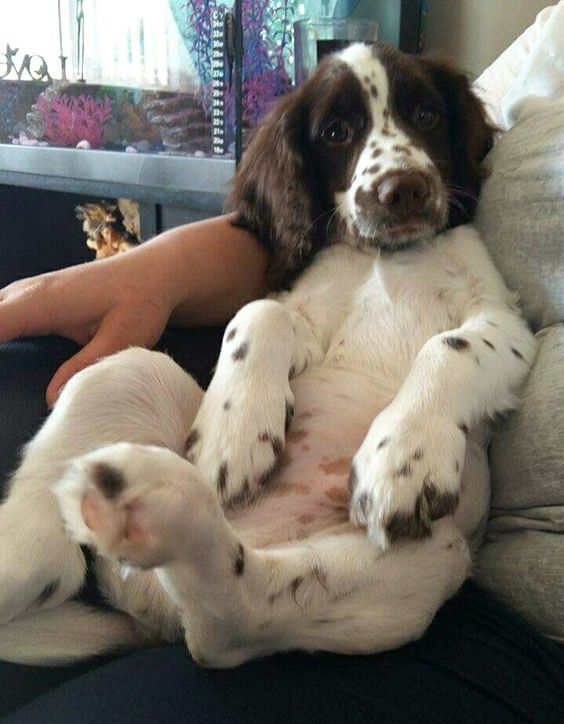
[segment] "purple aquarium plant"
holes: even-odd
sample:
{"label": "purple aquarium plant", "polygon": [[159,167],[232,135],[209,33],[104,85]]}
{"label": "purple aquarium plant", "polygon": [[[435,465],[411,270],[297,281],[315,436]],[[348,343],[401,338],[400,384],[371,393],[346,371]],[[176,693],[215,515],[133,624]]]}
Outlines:
{"label": "purple aquarium plant", "polygon": [[100,99],[83,95],[73,97],[63,93],[47,96],[43,95],[38,98],[35,107],[41,116],[43,135],[52,145],[67,147],[74,147],[81,141],[87,141],[91,149],[99,149],[103,143],[105,127],[112,114],[112,100],[107,97]]}
{"label": "purple aquarium plant", "polygon": [[[289,32],[293,17],[293,4],[291,0],[242,0],[243,34],[243,121],[244,125],[254,125],[267,110],[274,99],[289,89],[291,82],[285,67],[285,60],[290,51],[291,39]],[[202,100],[207,111],[210,104],[211,80],[211,50],[212,14],[221,4],[212,0],[189,0],[184,4],[188,12],[189,38],[189,48],[202,85]],[[226,105],[228,122],[233,123],[233,103],[234,87],[226,88]]]}

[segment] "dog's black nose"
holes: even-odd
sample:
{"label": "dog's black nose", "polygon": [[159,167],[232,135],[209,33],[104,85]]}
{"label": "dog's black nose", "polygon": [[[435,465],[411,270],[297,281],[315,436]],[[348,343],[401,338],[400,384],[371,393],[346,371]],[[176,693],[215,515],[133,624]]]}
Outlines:
{"label": "dog's black nose", "polygon": [[425,205],[430,192],[428,182],[423,174],[416,172],[403,172],[387,176],[378,186],[377,191],[379,202],[394,212],[404,215],[421,211]]}

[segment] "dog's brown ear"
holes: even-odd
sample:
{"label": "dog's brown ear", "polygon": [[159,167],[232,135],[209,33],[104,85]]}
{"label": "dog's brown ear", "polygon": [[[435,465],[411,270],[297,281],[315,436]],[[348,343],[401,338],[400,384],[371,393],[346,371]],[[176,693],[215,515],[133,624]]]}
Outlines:
{"label": "dog's brown ear", "polygon": [[279,99],[271,112],[256,129],[239,165],[227,203],[227,209],[236,212],[235,224],[253,233],[272,254],[268,275],[271,288],[280,288],[301,271],[319,243],[316,220],[320,213],[318,186],[309,152],[307,105],[304,90],[300,88]]}
{"label": "dog's brown ear", "polygon": [[449,61],[430,57],[422,57],[418,60],[431,75],[435,86],[444,99],[447,111],[452,165],[450,184],[452,185],[451,194],[455,201],[450,205],[449,226],[454,226],[470,221],[473,215],[482,181],[486,174],[481,163],[493,144],[494,126],[489,123],[483,104],[472,91],[468,78]]}

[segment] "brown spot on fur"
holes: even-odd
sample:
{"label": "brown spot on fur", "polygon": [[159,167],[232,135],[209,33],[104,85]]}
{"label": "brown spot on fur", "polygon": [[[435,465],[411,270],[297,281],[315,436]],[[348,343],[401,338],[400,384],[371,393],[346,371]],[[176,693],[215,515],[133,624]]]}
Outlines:
{"label": "brown spot on fur", "polygon": [[295,443],[299,442],[306,438],[309,434],[308,430],[302,429],[292,430],[288,433],[287,438],[288,442]]}
{"label": "brown spot on fur", "polygon": [[431,528],[427,521],[422,520],[418,512],[413,513],[395,512],[388,520],[385,527],[387,535],[392,543],[403,538],[419,539],[431,536]]}
{"label": "brown spot on fur", "polygon": [[385,126],[381,129],[381,135],[390,137],[395,136],[388,128],[389,127]]}
{"label": "brown spot on fur", "polygon": [[295,602],[298,603],[296,598],[298,589],[302,584],[304,580],[304,576],[299,576],[292,581],[290,585],[290,592]]}
{"label": "brown spot on fur", "polygon": [[412,151],[410,147],[406,145],[402,144],[394,144],[393,146],[393,150],[399,153],[402,153],[408,155],[412,155]]}
{"label": "brown spot on fur", "polygon": [[200,431],[194,426],[190,431],[187,438],[186,437],[186,442],[184,446],[184,454],[187,455],[197,442],[200,438]]}
{"label": "brown spot on fur", "polygon": [[270,440],[273,452],[276,459],[280,458],[284,450],[284,441],[280,437],[276,436]]}
{"label": "brown spot on fur", "polygon": [[94,464],[91,469],[91,474],[95,485],[103,494],[107,499],[113,499],[119,495],[125,488],[125,479],[121,472],[113,466],[106,463],[99,462]]}
{"label": "brown spot on fur", "polygon": [[270,482],[274,475],[277,471],[279,467],[279,461],[275,461],[275,463],[265,472],[258,478],[258,485],[262,487],[266,486]]}
{"label": "brown spot on fur", "polygon": [[333,487],[328,489],[324,492],[325,497],[334,502],[344,506],[348,505],[349,501],[349,496],[347,491],[343,488],[338,486]]}
{"label": "brown spot on fur", "polygon": [[354,464],[351,467],[348,480],[348,485],[349,495],[352,496],[357,483],[357,475],[356,470]]}
{"label": "brown spot on fur", "polygon": [[232,359],[235,361],[239,361],[245,359],[246,355],[247,355],[249,346],[247,342],[243,342],[232,354]]}
{"label": "brown spot on fur", "polygon": [[523,355],[516,349],[512,347],[511,346],[511,351],[514,355],[516,357],[523,361],[525,361]]}
{"label": "brown spot on fur", "polygon": [[312,567],[311,574],[313,578],[317,581],[322,588],[326,591],[328,590],[327,580],[327,576],[326,572],[322,569],[320,565],[317,564]]}
{"label": "brown spot on fur", "polygon": [[413,455],[413,460],[418,461],[422,459],[423,457],[423,451],[421,448],[417,448]]}
{"label": "brown spot on fur", "polygon": [[237,329],[236,327],[232,327],[226,335],[225,339],[227,340],[225,341],[229,341],[233,339],[236,333]]}
{"label": "brown spot on fur", "polygon": [[431,522],[444,516],[454,513],[459,503],[459,494],[451,492],[439,492],[435,484],[428,479],[424,484],[422,493],[418,496],[413,512],[397,512],[386,522],[386,530],[391,542],[404,538],[420,539],[431,535]]}
{"label": "brown spot on fur", "polygon": [[370,93],[373,98],[377,98],[378,96],[378,92],[377,87],[373,84],[371,84],[370,87]]}
{"label": "brown spot on fur", "polygon": [[284,443],[282,439],[278,436],[274,436],[267,432],[262,432],[264,433],[259,434],[258,439],[262,442],[268,442],[272,447],[273,452],[276,459],[278,460],[281,456],[284,449]]}
{"label": "brown spot on fur", "polygon": [[289,455],[288,450],[289,449],[285,448],[282,453],[278,461],[280,469],[286,468],[287,467],[293,462],[293,458]]}
{"label": "brown spot on fur", "polygon": [[301,514],[297,519],[298,523],[302,524],[303,525],[307,525],[315,521],[315,516],[311,514]]}
{"label": "brown spot on fur", "polygon": [[371,507],[371,503],[367,493],[363,493],[359,498],[358,505],[365,519],[367,519],[369,514],[369,510]]}
{"label": "brown spot on fur", "polygon": [[399,477],[409,477],[412,473],[412,468],[410,464],[406,462],[396,471],[396,475]]}
{"label": "brown spot on fur", "polygon": [[382,153],[382,149],[378,148],[375,148],[371,154],[373,159],[375,159],[379,157]]}
{"label": "brown spot on fur", "polygon": [[375,174],[379,172],[381,169],[381,165],[377,163],[377,164],[372,165],[371,167],[367,169],[367,173],[371,174]]}
{"label": "brown spot on fur", "polygon": [[469,342],[465,339],[460,337],[454,336],[450,336],[443,339],[444,344],[445,344],[452,349],[458,351],[466,350],[470,346]]}
{"label": "brown spot on fur", "polygon": [[283,592],[284,591],[280,591],[273,593],[268,596],[268,601],[271,605],[282,596]]}
{"label": "brown spot on fur", "polygon": [[298,495],[303,496],[309,495],[311,490],[311,486],[304,483],[297,482],[285,484],[281,481],[280,485],[273,494],[276,497],[284,497],[289,494],[294,494]]}
{"label": "brown spot on fur", "polygon": [[390,438],[388,437],[384,437],[379,443],[377,447],[377,450],[379,450],[383,448],[390,442]]}
{"label": "brown spot on fur", "polygon": [[469,432],[469,429],[467,425],[463,423],[459,423],[458,426],[458,427],[465,436],[468,436]]}
{"label": "brown spot on fur", "polygon": [[331,475],[337,475],[346,474],[350,469],[352,458],[350,457],[345,457],[327,462],[320,462],[318,467],[326,474]]}
{"label": "brown spot on fur", "polygon": [[432,521],[454,513],[458,507],[459,501],[459,497],[458,493],[448,491],[440,493],[435,484],[428,480],[424,485],[423,492],[426,504],[428,517]]}
{"label": "brown spot on fur", "polygon": [[223,406],[224,410],[228,411],[231,407],[231,402],[230,400],[226,400]]}
{"label": "brown spot on fur", "polygon": [[35,601],[35,605],[40,606],[47,602],[51,598],[56,594],[60,587],[61,581],[57,579],[52,581],[45,586],[42,590],[38,596]]}
{"label": "brown spot on fur", "polygon": [[226,489],[228,472],[227,463],[223,462],[220,467],[218,472],[217,483],[217,488],[221,498],[223,496]]}
{"label": "brown spot on fur", "polygon": [[482,341],[489,347],[493,350],[495,350],[495,347],[493,343],[492,343],[488,340],[484,338],[483,339]]}
{"label": "brown spot on fur", "polygon": [[243,575],[245,566],[245,553],[243,545],[239,543],[237,554],[235,559],[234,568],[235,575],[239,576]]}
{"label": "brown spot on fur", "polygon": [[311,450],[311,447],[308,445],[303,445],[301,448],[302,451],[307,452]]}
{"label": "brown spot on fur", "polygon": [[309,419],[313,417],[313,412],[309,410],[306,410],[298,415],[296,419]]}

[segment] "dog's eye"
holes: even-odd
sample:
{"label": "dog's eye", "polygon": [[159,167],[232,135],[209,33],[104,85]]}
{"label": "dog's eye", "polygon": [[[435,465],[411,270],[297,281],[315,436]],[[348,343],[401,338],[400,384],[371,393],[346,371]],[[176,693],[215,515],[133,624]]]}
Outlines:
{"label": "dog's eye", "polygon": [[334,145],[347,143],[352,138],[352,129],[347,122],[340,120],[335,120],[328,124],[323,130],[321,134],[321,140],[328,144]]}
{"label": "dog's eye", "polygon": [[439,110],[428,104],[420,104],[416,109],[414,116],[414,122],[417,127],[422,129],[429,130],[435,126],[439,119]]}

